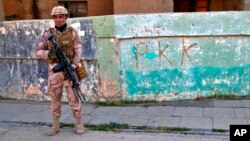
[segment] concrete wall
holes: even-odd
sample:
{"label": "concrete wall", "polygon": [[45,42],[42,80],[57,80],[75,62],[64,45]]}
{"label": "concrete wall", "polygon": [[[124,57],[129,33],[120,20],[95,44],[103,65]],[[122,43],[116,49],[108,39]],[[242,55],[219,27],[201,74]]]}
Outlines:
{"label": "concrete wall", "polygon": [[[83,56],[89,75],[87,79],[82,82],[81,88],[86,94],[89,101],[135,100],[135,101],[148,100],[159,101],[170,100],[193,99],[203,97],[208,97],[218,95],[229,95],[244,96],[250,94],[250,30],[249,25],[250,12],[204,12],[200,13],[182,13],[131,15],[102,16],[85,18],[77,18],[69,19],[69,24],[75,23],[78,27],[83,43],[84,49]],[[46,20],[42,21],[26,21],[4,22],[2,27],[0,27],[0,69],[1,67],[0,95],[4,97],[39,100],[50,100],[46,92],[47,78],[46,62],[43,60],[37,60],[32,53],[34,50],[42,32],[52,21]]]}
{"label": "concrete wall", "polygon": [[[0,96],[3,97],[20,99],[43,100],[51,100],[47,93],[47,77],[48,73],[47,66],[47,61],[43,60],[38,60],[35,58],[34,51],[41,37],[41,33],[54,23],[52,20],[24,20],[22,21],[4,21],[0,28],[0,69],[2,70],[0,73],[1,78],[0,85]],[[92,21],[89,19],[75,19],[77,18],[68,20],[68,24],[73,24],[78,30],[82,40],[82,44],[84,48],[83,53],[83,58],[85,61],[85,65],[88,69],[88,78],[83,81],[85,85],[80,86],[86,95],[97,95],[98,89],[98,85],[96,67],[97,66],[96,62],[96,41],[95,36],[92,25]],[[63,99],[65,100],[65,96]]]}
{"label": "concrete wall", "polygon": [[[113,80],[109,86],[116,90],[113,94],[121,92],[124,99],[129,100],[155,100],[159,101],[166,100],[191,99],[202,97],[208,97],[216,95],[248,95],[250,91],[249,82],[250,75],[249,74],[249,32],[248,28],[249,24],[249,12],[210,12],[206,13],[199,13],[159,14],[120,16],[115,16],[115,23],[116,39],[114,40],[115,48],[103,49],[107,52],[114,52],[114,55],[104,62],[100,61],[104,56],[99,59],[100,69],[110,69],[106,72],[112,72],[112,78],[105,74],[108,79],[117,77],[117,81]],[[117,73],[111,71],[113,67],[118,69]],[[116,83],[120,85],[118,88],[111,86]],[[101,44],[105,44],[104,40]],[[101,51],[98,45],[99,52]]]}

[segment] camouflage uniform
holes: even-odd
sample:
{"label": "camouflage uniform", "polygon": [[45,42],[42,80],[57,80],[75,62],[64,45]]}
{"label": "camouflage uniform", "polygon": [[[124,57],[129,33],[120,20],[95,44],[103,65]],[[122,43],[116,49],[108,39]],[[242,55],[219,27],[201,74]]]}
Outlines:
{"label": "camouflage uniform", "polygon": [[[66,80],[63,72],[52,73],[52,69],[58,62],[54,60],[49,59],[47,55],[43,55],[48,53],[48,51],[52,49],[50,45],[51,44],[48,40],[48,33],[46,33],[50,31],[47,31],[43,33],[42,38],[43,38],[41,43],[40,41],[38,48],[36,50],[36,56],[40,59],[48,59],[49,63],[48,85],[48,92],[51,97],[51,109],[52,117],[60,117],[61,115],[61,100],[63,88],[63,86],[65,86],[67,94],[68,101],[70,106],[71,106],[74,117],[79,117],[81,114],[81,106],[77,99],[76,99],[69,81],[67,78]],[[75,30],[72,30],[72,41],[74,41],[73,52],[73,56],[72,61],[75,66],[78,66],[80,60],[82,55],[82,50],[79,36]],[[53,30],[57,31],[57,29],[53,27],[52,31]],[[59,43],[63,48],[63,44],[59,42]],[[64,34],[65,32],[64,30],[64,32],[61,33]],[[67,32],[69,32],[70,31],[66,31]]]}
{"label": "camouflage uniform", "polygon": [[[78,123],[80,126],[81,122],[81,115],[82,113],[81,108],[81,104],[77,98],[75,96],[73,91],[71,82],[66,78],[63,71],[54,73],[52,69],[58,62],[55,57],[52,56],[48,57],[49,52],[54,48],[53,44],[48,39],[49,34],[51,34],[55,36],[59,44],[64,50],[66,55],[70,60],[72,63],[72,67],[76,69],[79,65],[80,60],[82,55],[82,50],[81,41],[79,36],[75,29],[71,27],[66,27],[64,31],[62,31],[62,32],[55,28],[50,28],[42,34],[42,38],[41,43],[40,41],[37,48],[35,51],[35,55],[40,59],[48,59],[49,66],[48,69],[49,69],[48,74],[48,92],[51,97],[51,104],[50,109],[53,120],[53,124],[56,124],[56,128],[58,129],[52,129],[52,131],[51,135],[55,135],[59,130],[59,119],[61,115],[61,101],[63,89],[64,86],[67,93],[67,98],[73,114],[73,117],[78,120]],[[59,11],[54,11],[54,13],[57,12]],[[60,5],[59,8],[61,8]],[[53,14],[53,10],[52,13]]]}

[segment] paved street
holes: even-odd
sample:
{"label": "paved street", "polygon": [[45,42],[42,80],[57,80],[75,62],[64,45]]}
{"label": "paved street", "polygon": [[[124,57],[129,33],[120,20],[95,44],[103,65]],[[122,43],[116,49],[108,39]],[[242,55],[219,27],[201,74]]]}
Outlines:
{"label": "paved street", "polygon": [[51,137],[49,137],[44,134],[46,131],[48,127],[46,126],[30,126],[16,125],[4,124],[6,125],[1,124],[0,127],[0,135],[1,141],[49,141],[47,140],[56,141],[185,141],[225,141],[229,140],[229,136],[225,136],[217,135],[219,136],[199,135],[189,135],[179,134],[161,133],[157,133],[135,132],[104,132],[88,130],[86,132],[84,135],[75,135],[73,132],[72,128],[62,128],[58,135]]}
{"label": "paved street", "polygon": [[[73,132],[73,128],[72,126],[73,120],[70,108],[68,104],[64,103],[62,107],[62,116],[59,122],[64,126],[58,136],[52,137],[53,140],[79,140],[83,138],[87,140],[136,140],[177,140],[181,139],[190,140],[229,140],[229,126],[232,124],[250,124],[250,100],[220,100],[208,99],[206,100],[196,100],[174,101],[158,103],[150,103],[132,104],[124,106],[99,106],[94,104],[86,103],[82,105],[84,113],[83,114],[83,122],[87,129],[87,133],[81,136],[76,136]],[[51,124],[51,119],[49,111],[49,102],[43,102],[15,100],[0,100],[0,135],[1,141],[30,140],[47,140],[48,138],[44,134]],[[119,129],[108,132],[103,131],[99,132],[95,131],[100,125],[112,126],[117,125],[126,125]]]}

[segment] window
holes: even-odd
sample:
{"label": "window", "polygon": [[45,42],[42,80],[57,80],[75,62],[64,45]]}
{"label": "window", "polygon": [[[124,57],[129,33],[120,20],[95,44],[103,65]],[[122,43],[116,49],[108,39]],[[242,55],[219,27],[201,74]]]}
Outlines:
{"label": "window", "polygon": [[59,5],[61,5],[65,7],[65,9],[66,7],[69,13],[69,16],[70,18],[75,17],[86,17],[87,15],[87,1],[85,1],[87,0],[83,1],[77,0],[79,1],[58,1]]}
{"label": "window", "polygon": [[174,12],[194,12],[209,11],[209,0],[174,0]]}

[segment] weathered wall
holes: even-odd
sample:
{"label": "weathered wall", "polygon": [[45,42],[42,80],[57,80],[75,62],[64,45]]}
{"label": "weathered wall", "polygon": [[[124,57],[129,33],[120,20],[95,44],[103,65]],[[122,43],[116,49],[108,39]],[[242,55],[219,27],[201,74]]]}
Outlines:
{"label": "weathered wall", "polygon": [[16,0],[10,1],[6,0],[2,0],[3,2],[3,6],[5,14],[5,15],[6,20],[10,20],[17,19],[15,20],[21,19],[22,11],[22,1]]}
{"label": "weathered wall", "polygon": [[238,0],[210,0],[210,5],[209,10],[212,11],[225,11],[232,10],[236,10],[235,8],[237,5],[238,4],[234,1],[240,1]]}
{"label": "weathered wall", "polygon": [[88,0],[88,16],[92,16],[107,15],[112,15],[113,13],[113,0]]}
{"label": "weathered wall", "polygon": [[168,12],[173,12],[173,0],[153,0],[155,1],[149,0],[114,0],[114,14],[118,14],[135,13],[151,13]]}
{"label": "weathered wall", "polygon": [[0,22],[4,20],[5,20],[5,14],[3,4],[3,0],[0,0]]}
{"label": "weathered wall", "polygon": [[[159,101],[166,100],[193,99],[200,97],[208,97],[218,95],[234,95],[241,96],[250,94],[250,74],[249,55],[250,51],[249,24],[250,12],[208,12],[206,13],[181,13],[132,15],[116,16],[112,19],[105,17],[97,24],[101,25],[96,31],[98,38],[98,61],[100,65],[100,75],[105,83],[100,83],[100,92],[105,93],[114,97],[119,96],[126,100],[155,100]],[[111,20],[115,20],[115,36],[109,28]],[[109,37],[116,36],[115,39]],[[101,29],[105,29],[104,33]]]}
{"label": "weathered wall", "polygon": [[245,11],[249,11],[250,9],[250,0],[241,0],[237,1],[237,9],[240,10]]}
{"label": "weathered wall", "polygon": [[111,15],[114,14],[139,13],[150,13],[169,12],[173,12],[173,0],[153,0],[155,1],[147,0],[148,1],[142,0],[88,0],[88,16]]}
{"label": "weathered wall", "polygon": [[250,0],[210,0],[210,5],[209,10],[212,11],[249,11],[250,9]]}
{"label": "weathered wall", "polygon": [[50,19],[51,17],[51,11],[54,6],[58,5],[58,0],[36,0],[35,3],[36,4],[32,6],[35,6],[33,14],[34,14],[35,18],[44,19]]}
{"label": "weathered wall", "polygon": [[[245,0],[245,4],[244,9],[245,11],[249,11],[250,9],[250,0]],[[242,5],[244,4],[242,3],[241,3]]]}
{"label": "weathered wall", "polygon": [[[43,100],[50,100],[50,98],[46,92],[47,88],[47,78],[48,72],[47,67],[48,63],[44,60],[38,60],[35,58],[34,51],[41,37],[41,33],[50,26],[54,24],[52,20],[41,20],[31,21],[25,20],[23,21],[3,22],[3,24],[0,28],[0,69],[2,70],[0,73],[1,78],[0,85],[0,96],[10,98],[22,99]],[[95,57],[96,51],[96,44],[95,35],[92,29],[92,21],[89,19],[79,19],[76,18],[68,20],[69,24],[73,24],[78,30],[82,40],[82,44],[84,48],[83,53],[83,58],[85,61],[85,65],[88,69],[88,77],[83,81],[84,85],[80,85],[83,91],[86,95],[96,95],[98,91],[96,66],[97,66]]]}
{"label": "weathered wall", "polygon": [[3,2],[4,11],[5,15],[5,20],[13,20],[32,19],[47,19],[51,18],[51,17],[50,13],[52,8],[58,4],[57,0],[16,0],[2,0]]}
{"label": "weathered wall", "polygon": [[[84,18],[77,18],[69,19],[69,24],[75,23],[78,27],[84,46],[83,56],[89,75],[87,79],[82,82],[81,88],[87,95],[89,101],[95,100],[99,101],[126,100],[151,100],[158,101],[169,100],[192,99],[199,97],[207,97],[217,95],[234,95],[241,96],[250,94],[250,30],[249,26],[250,12],[207,12],[203,13],[178,13],[134,15],[104,16]],[[2,71],[0,73],[1,78],[0,85],[0,96],[5,97],[41,100],[49,100],[49,96],[46,94],[47,76],[46,62],[43,60],[37,60],[33,53],[42,31],[53,22],[49,20],[40,21],[25,21],[3,22],[4,27],[0,27],[0,67]]]}

